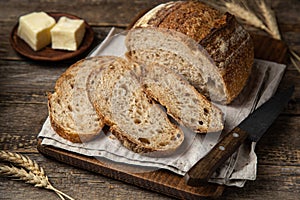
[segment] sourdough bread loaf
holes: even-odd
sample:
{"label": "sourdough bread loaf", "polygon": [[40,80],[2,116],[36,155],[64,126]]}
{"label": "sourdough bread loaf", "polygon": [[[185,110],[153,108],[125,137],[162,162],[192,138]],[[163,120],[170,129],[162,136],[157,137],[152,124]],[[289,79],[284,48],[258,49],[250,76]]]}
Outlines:
{"label": "sourdough bread loaf", "polygon": [[138,153],[144,153],[156,151],[159,152],[171,152],[178,148],[184,139],[184,134],[178,127],[170,122],[165,112],[148,98],[144,92],[143,88],[135,73],[139,67],[129,62],[124,59],[115,57],[105,69],[97,69],[89,75],[87,87],[89,95],[92,102],[95,107],[98,114],[110,128],[111,131],[126,148]]}
{"label": "sourdough bread loaf", "polygon": [[165,106],[168,114],[181,124],[187,127],[191,130],[197,133],[203,133],[221,131],[223,128],[223,121],[222,112],[202,95],[192,86],[184,79],[179,75],[172,70],[165,67],[154,64],[148,65],[144,68],[142,81],[146,92],[150,96],[160,103],[161,105]]}
{"label": "sourdough bread loaf", "polygon": [[90,103],[86,87],[89,74],[96,68],[102,68],[104,63],[112,58],[108,56],[106,57],[97,57],[89,58],[79,61],[68,68],[59,78],[56,83],[54,93],[48,95],[48,106],[50,121],[53,128],[58,135],[72,142],[78,143],[91,140],[99,134],[104,125],[104,121],[99,118],[92,104]]}
{"label": "sourdough bread loaf", "polygon": [[[244,87],[251,72],[254,56],[252,40],[250,36],[236,20],[233,16],[228,13],[223,13],[203,3],[195,1],[179,1],[159,5],[148,12],[137,21],[127,35],[126,44],[128,50],[127,57],[141,64],[157,63],[168,67],[182,75],[199,91],[207,96],[211,100],[227,104],[231,102],[241,91]],[[179,35],[166,30],[172,30],[179,32],[192,39],[195,43]],[[197,60],[197,43],[205,48],[205,52],[200,48],[200,56]],[[206,52],[212,60],[206,59],[202,60]],[[187,48],[192,48],[189,52]],[[186,49],[181,52],[180,49]],[[172,39],[175,34],[176,36]]]}

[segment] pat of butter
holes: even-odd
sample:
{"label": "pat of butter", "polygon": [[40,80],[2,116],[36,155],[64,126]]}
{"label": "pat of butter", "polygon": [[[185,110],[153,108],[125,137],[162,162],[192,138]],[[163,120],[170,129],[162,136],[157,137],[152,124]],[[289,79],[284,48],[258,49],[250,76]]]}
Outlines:
{"label": "pat of butter", "polygon": [[72,19],[65,17],[61,17],[55,26],[51,29],[52,47],[54,49],[59,49],[73,51],[77,50],[77,49],[81,43],[85,33],[85,27],[84,20],[76,19]]}
{"label": "pat of butter", "polygon": [[51,39],[50,30],[55,24],[55,19],[50,16],[44,12],[34,12],[21,16],[19,19],[19,24],[18,28],[17,35],[21,38],[35,51],[37,51],[43,48],[51,43]]}

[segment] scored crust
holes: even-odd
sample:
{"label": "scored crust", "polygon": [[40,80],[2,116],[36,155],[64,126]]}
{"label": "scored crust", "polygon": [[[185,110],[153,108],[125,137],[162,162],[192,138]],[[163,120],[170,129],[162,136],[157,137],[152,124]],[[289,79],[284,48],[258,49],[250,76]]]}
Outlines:
{"label": "scored crust", "polygon": [[[203,3],[194,1],[178,2],[172,2],[160,5],[150,11],[143,16],[133,25],[133,29],[141,27],[154,27],[174,30],[182,33],[188,36],[204,47],[215,63],[216,64],[216,68],[222,79],[224,90],[227,98],[220,103],[228,104],[239,94],[244,87],[251,72],[254,58],[254,52],[252,40],[249,34],[243,29],[241,25],[237,23],[236,18],[228,13],[223,13]],[[129,52],[127,55],[130,55],[130,47]]]}

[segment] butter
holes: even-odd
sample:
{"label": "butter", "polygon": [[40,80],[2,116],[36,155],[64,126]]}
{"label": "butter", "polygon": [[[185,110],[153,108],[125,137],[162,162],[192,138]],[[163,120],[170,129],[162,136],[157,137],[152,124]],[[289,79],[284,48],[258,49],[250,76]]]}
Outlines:
{"label": "butter", "polygon": [[77,50],[77,49],[81,43],[85,33],[85,27],[84,20],[76,19],[72,19],[65,17],[61,17],[55,26],[51,29],[52,47],[53,49],[57,49],[73,51]]}
{"label": "butter", "polygon": [[56,24],[55,19],[50,16],[44,12],[35,12],[28,14],[24,15],[19,18],[19,24],[17,32],[17,35],[21,38],[35,51],[37,51],[43,48],[51,43],[51,38],[50,29]]}

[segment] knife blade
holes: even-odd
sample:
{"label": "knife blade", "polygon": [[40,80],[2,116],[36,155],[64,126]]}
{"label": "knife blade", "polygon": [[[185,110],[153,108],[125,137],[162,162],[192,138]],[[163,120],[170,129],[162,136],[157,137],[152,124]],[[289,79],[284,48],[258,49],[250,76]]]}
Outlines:
{"label": "knife blade", "polygon": [[213,172],[231,156],[247,138],[252,141],[257,142],[267,130],[279,115],[287,104],[291,97],[294,90],[294,86],[291,87],[281,92],[276,94],[252,113],[236,127],[222,138],[211,150],[190,169],[185,176],[185,179],[188,185],[193,186],[198,186],[204,183],[207,183]]}

